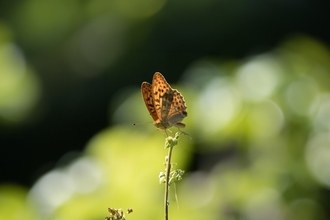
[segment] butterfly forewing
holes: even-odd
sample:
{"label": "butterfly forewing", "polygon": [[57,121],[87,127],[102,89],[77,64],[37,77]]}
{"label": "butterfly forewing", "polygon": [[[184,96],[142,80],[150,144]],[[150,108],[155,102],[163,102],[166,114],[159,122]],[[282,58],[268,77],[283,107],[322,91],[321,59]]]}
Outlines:
{"label": "butterfly forewing", "polygon": [[158,118],[154,104],[153,98],[152,95],[152,86],[151,84],[147,82],[143,82],[141,86],[141,91],[143,99],[148,110],[154,121],[156,121]]}
{"label": "butterfly forewing", "polygon": [[159,119],[162,119],[166,115],[169,113],[161,107],[163,107],[163,101],[164,101],[163,97],[166,92],[167,91],[171,90],[171,88],[161,73],[157,72],[156,72],[153,77],[152,84],[152,92],[155,106],[157,114]]}

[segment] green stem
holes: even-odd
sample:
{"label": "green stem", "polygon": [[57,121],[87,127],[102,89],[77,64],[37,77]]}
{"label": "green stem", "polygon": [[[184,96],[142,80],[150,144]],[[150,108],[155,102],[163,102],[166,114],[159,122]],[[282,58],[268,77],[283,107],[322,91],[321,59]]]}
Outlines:
{"label": "green stem", "polygon": [[165,195],[164,208],[165,214],[164,212],[165,220],[168,220],[168,211],[169,203],[168,199],[169,189],[169,182],[171,167],[171,159],[172,151],[173,147],[169,147],[168,155],[167,159],[166,170],[166,174],[165,191]]}

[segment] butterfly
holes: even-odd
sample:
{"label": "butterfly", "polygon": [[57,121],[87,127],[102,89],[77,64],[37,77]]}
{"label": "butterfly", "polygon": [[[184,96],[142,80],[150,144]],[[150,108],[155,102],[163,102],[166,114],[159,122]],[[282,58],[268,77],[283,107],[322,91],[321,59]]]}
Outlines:
{"label": "butterfly", "polygon": [[154,125],[159,129],[166,130],[173,126],[180,128],[184,128],[186,126],[181,122],[187,115],[186,107],[184,98],[178,90],[171,88],[162,74],[158,72],[153,75],[152,84],[145,82],[142,83],[141,88],[142,97],[148,110],[154,121]]}

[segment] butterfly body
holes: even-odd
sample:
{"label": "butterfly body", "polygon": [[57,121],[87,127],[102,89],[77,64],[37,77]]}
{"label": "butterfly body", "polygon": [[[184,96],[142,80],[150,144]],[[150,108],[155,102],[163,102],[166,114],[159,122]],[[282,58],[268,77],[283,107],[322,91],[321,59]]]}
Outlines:
{"label": "butterfly body", "polygon": [[165,130],[173,126],[180,128],[184,128],[186,126],[181,122],[187,115],[185,101],[183,97],[180,92],[175,89],[172,89],[165,79],[162,73],[156,72],[153,77],[152,84],[147,82],[143,82],[141,86],[141,90],[143,99],[148,110],[154,121],[154,124],[157,128]]}

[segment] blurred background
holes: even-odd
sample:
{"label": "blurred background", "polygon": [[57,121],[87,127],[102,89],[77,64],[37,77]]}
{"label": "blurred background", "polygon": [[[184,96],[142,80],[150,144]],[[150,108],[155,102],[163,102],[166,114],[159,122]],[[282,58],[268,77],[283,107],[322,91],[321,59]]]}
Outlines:
{"label": "blurred background", "polygon": [[[158,174],[164,170],[164,158],[168,151],[164,147],[164,136],[154,127],[140,94],[140,86],[143,81],[151,82],[154,72],[160,71],[171,85],[182,93],[188,107],[188,117],[183,121],[190,136],[182,136],[174,150],[173,162],[186,172],[182,181],[176,184],[177,202],[173,185],[170,197],[170,219],[230,219],[262,220],[297,219],[301,220],[330,219],[330,66],[330,34],[328,26],[330,3],[325,1],[217,1],[213,0],[197,1],[146,0],[137,2],[129,0],[110,1],[23,0],[0,2],[0,219],[103,219],[108,215],[107,208],[132,208],[133,212],[126,219],[163,219],[163,202],[164,186],[159,184]],[[173,127],[171,135],[178,130]],[[143,123],[137,126],[132,123]]]}

